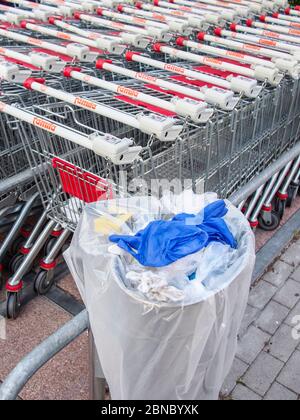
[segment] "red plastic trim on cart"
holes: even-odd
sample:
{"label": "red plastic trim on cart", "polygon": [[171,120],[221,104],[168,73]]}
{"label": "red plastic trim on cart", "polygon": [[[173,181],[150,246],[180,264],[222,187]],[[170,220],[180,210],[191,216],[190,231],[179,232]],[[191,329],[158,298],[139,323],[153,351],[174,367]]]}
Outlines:
{"label": "red plastic trim on cart", "polygon": [[52,161],[52,166],[58,171],[63,190],[64,192],[85,202],[86,203],[90,203],[102,200],[113,199],[113,190],[111,185],[104,179],[89,172],[86,172],[80,168],[60,158],[54,158]]}
{"label": "red plastic trim on cart", "polygon": [[29,254],[31,249],[29,248],[25,248],[27,247],[22,246],[19,251],[19,253],[23,255],[27,255]]}
{"label": "red plastic trim on cart", "polygon": [[24,20],[25,21],[21,21],[19,26],[21,27],[19,28],[26,29],[27,29],[27,24],[28,22]]}
{"label": "red plastic trim on cart", "polygon": [[[197,39],[200,41],[205,41],[205,38],[207,34],[204,32],[199,32],[197,35]],[[183,40],[186,40],[184,37]]]}
{"label": "red plastic trim on cart", "polygon": [[229,58],[222,57],[222,58],[218,59],[223,62],[237,65],[241,67],[250,68],[251,68],[251,65],[250,64],[242,63],[233,59]]}
{"label": "red plastic trim on cart", "polygon": [[25,19],[27,20],[23,19],[25,20],[21,21],[19,27],[23,29],[27,29],[27,24],[35,24],[39,23],[35,20],[31,19]]}
{"label": "red plastic trim on cart", "polygon": [[104,66],[104,64],[112,64],[113,62],[112,60],[106,59],[99,59],[97,60],[95,65],[97,69],[101,69],[102,70]]}
{"label": "red plastic trim on cart", "polygon": [[19,26],[11,24],[12,23],[6,22],[1,22],[0,27],[2,29],[6,29],[4,30],[11,29],[19,29]]}
{"label": "red plastic trim on cart", "polygon": [[116,99],[126,103],[134,105],[139,107],[143,107],[148,110],[152,112],[154,112],[163,115],[167,117],[172,117],[176,116],[176,113],[163,109],[141,101],[137,101],[131,98],[130,98],[123,96],[120,95],[115,97]]}
{"label": "red plastic trim on cart", "polygon": [[62,229],[58,230],[54,230],[51,232],[51,236],[55,238],[57,238],[61,236],[64,230]]}
{"label": "red plastic trim on cart", "polygon": [[141,53],[132,51],[127,51],[125,54],[125,59],[130,62],[133,61],[133,56],[136,55],[141,55]]}
{"label": "red plastic trim on cart", "polygon": [[8,281],[6,284],[6,290],[9,292],[15,293],[19,292],[22,288],[23,287],[23,283],[21,280],[20,283],[18,285],[14,286],[9,285]]}
{"label": "red plastic trim on cart", "polygon": [[271,212],[272,210],[272,205],[268,206],[263,206],[261,210],[265,212]]}
{"label": "red plastic trim on cart", "polygon": [[283,194],[279,192],[276,193],[277,198],[279,198],[279,200],[284,201],[286,201],[288,198],[289,197],[287,193]]}
{"label": "red plastic trim on cart", "polygon": [[40,263],[40,268],[46,271],[48,271],[52,270],[57,266],[57,262],[56,260],[50,263],[45,263],[44,260],[41,260]]}
{"label": "red plastic trim on cart", "polygon": [[77,11],[73,14],[73,15],[75,19],[80,20],[81,18],[82,13]]}
{"label": "red plastic trim on cart", "polygon": [[23,237],[24,238],[26,239],[29,238],[29,237],[31,233],[31,231],[24,228],[21,228],[20,231],[20,233]]}
{"label": "red plastic trim on cart", "polygon": [[167,44],[156,43],[155,42],[152,46],[153,51],[156,52],[161,52],[161,48]]}
{"label": "red plastic trim on cart", "polygon": [[216,85],[206,82],[200,80],[192,79],[189,78],[184,76],[178,75],[174,75],[170,77],[170,79],[175,80],[179,82],[183,85],[186,84],[186,85],[190,85],[200,87],[200,88],[205,86],[208,87],[215,87]]}
{"label": "red plastic trim on cart", "polygon": [[214,33],[216,36],[221,37],[222,37],[222,30],[223,32],[222,28],[215,28]]}
{"label": "red plastic trim on cart", "polygon": [[52,25],[55,25],[55,21],[57,20],[61,21],[64,19],[60,16],[52,16],[48,18],[48,23]]}
{"label": "red plastic trim on cart", "polygon": [[63,73],[64,77],[70,78],[71,77],[71,73],[74,71],[81,72],[82,69],[78,67],[74,67],[68,66],[64,68]]}
{"label": "red plastic trim on cart", "polygon": [[34,83],[45,84],[46,82],[47,81],[43,78],[35,78],[29,77],[31,78],[26,79],[23,84],[24,87],[29,90],[32,90],[32,84]]}
{"label": "red plastic trim on cart", "polygon": [[176,44],[177,46],[181,46],[181,47],[185,46],[184,42],[188,40],[188,38],[184,37],[178,37],[176,40]]}
{"label": "red plastic trim on cart", "polygon": [[257,228],[259,224],[259,222],[257,221],[249,221],[249,223],[252,229],[253,228]]}
{"label": "red plastic trim on cart", "polygon": [[102,50],[98,48],[93,47],[89,47],[90,51],[90,52],[94,52],[98,53],[99,57],[100,55],[104,55],[106,54],[105,50]]}
{"label": "red plastic trim on cart", "polygon": [[208,66],[202,65],[204,66],[200,66],[194,67],[194,70],[198,71],[203,72],[210,75],[219,77],[225,79],[229,76],[231,75],[235,75],[237,73],[229,72],[225,71],[214,68]]}

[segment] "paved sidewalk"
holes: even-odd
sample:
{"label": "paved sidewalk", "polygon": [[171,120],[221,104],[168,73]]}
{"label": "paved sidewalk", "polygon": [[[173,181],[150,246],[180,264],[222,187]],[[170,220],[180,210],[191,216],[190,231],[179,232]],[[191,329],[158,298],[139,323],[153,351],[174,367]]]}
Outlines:
{"label": "paved sidewalk", "polygon": [[296,238],[280,258],[256,285],[252,288],[245,317],[241,328],[238,352],[232,370],[223,386],[222,395],[223,399],[244,400],[300,400],[300,239]]}

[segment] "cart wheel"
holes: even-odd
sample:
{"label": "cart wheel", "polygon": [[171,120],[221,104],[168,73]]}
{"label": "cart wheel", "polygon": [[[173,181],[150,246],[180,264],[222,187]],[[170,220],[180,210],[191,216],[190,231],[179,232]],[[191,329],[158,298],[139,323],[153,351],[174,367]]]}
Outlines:
{"label": "cart wheel", "polygon": [[296,191],[290,186],[288,189],[288,197],[286,202],[286,206],[290,208],[292,206],[294,199],[295,195],[294,191]]}
{"label": "cart wheel", "polygon": [[286,208],[286,200],[276,200],[274,208],[275,213],[276,213],[280,220],[283,218]]}
{"label": "cart wheel", "polygon": [[272,212],[271,215],[271,220],[269,221],[265,221],[261,215],[258,219],[260,228],[266,231],[271,231],[275,230],[279,227],[280,223],[280,219],[278,215],[276,213]]}
{"label": "cart wheel", "polygon": [[51,237],[53,238],[49,238],[45,244],[44,249],[44,254],[45,256],[49,255],[49,254],[51,251],[57,240],[57,238]]}
{"label": "cart wheel", "polygon": [[289,186],[288,191],[288,198],[286,204],[287,207],[292,207],[292,205],[296,197],[298,192],[299,192],[299,185],[295,183],[293,183]]}
{"label": "cart wheel", "polygon": [[16,254],[11,260],[9,266],[9,270],[11,274],[12,274],[16,273],[19,268],[22,264],[24,260],[24,255],[20,254]]}
{"label": "cart wheel", "polygon": [[25,242],[25,239],[22,237],[18,237],[12,244],[10,250],[10,254],[13,255],[17,254],[19,251],[21,247]]}
{"label": "cart wheel", "polygon": [[20,293],[18,292],[12,293],[14,292],[8,292],[7,297],[6,307],[7,317],[9,319],[17,319],[18,315],[19,316],[21,308],[20,297]]}
{"label": "cart wheel", "polygon": [[46,270],[41,270],[36,274],[34,282],[34,288],[35,292],[39,295],[44,295],[48,293],[52,287],[54,282],[54,270],[44,271]]}

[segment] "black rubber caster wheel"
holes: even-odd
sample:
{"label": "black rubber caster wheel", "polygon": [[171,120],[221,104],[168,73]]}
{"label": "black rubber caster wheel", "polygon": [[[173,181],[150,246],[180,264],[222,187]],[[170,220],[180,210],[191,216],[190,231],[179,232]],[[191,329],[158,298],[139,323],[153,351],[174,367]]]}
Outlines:
{"label": "black rubber caster wheel", "polygon": [[47,256],[48,256],[51,251],[53,248],[53,247],[57,241],[57,238],[51,237],[53,238],[49,238],[46,243],[44,247],[44,255]]}
{"label": "black rubber caster wheel", "polygon": [[279,227],[280,223],[280,219],[278,215],[272,211],[270,220],[264,220],[263,217],[260,216],[258,219],[259,225],[260,228],[266,231],[271,231],[275,230]]}
{"label": "black rubber caster wheel", "polygon": [[18,292],[14,293],[12,292],[8,292],[7,296],[6,309],[6,314],[8,319],[13,319],[13,320],[17,319],[20,313],[21,308],[20,297],[20,293]]}
{"label": "black rubber caster wheel", "polygon": [[276,200],[274,207],[274,211],[281,221],[282,217],[283,218],[286,208],[286,200]]}
{"label": "black rubber caster wheel", "polygon": [[288,208],[292,207],[292,206],[295,196],[294,190],[290,187],[288,189],[288,197],[286,201],[286,207],[288,207]]}
{"label": "black rubber caster wheel", "polygon": [[15,255],[19,253],[20,248],[24,245],[25,241],[24,237],[21,236],[21,237],[16,238],[12,244],[10,249],[10,253],[11,255]]}
{"label": "black rubber caster wheel", "polygon": [[25,256],[21,254],[16,254],[11,260],[9,266],[9,270],[11,274],[12,274],[16,273],[19,268],[22,264],[24,260]]}
{"label": "black rubber caster wheel", "polygon": [[296,197],[299,190],[299,185],[294,183],[293,183],[289,186],[288,191],[288,198],[286,204],[287,207],[291,208]]}
{"label": "black rubber caster wheel", "polygon": [[43,270],[41,270],[36,274],[34,282],[34,288],[35,292],[39,295],[44,295],[48,293],[52,287],[54,282],[54,270],[47,271]]}

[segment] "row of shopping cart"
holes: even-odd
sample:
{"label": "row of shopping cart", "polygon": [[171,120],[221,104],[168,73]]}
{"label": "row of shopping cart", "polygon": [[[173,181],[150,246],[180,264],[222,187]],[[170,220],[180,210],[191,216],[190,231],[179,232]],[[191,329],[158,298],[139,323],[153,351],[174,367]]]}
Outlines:
{"label": "row of shopping cart", "polygon": [[[137,194],[161,194],[168,190],[191,188],[199,192],[211,190],[226,198],[251,181],[273,162],[297,144],[299,138],[300,98],[299,85],[300,63],[300,11],[287,7],[287,1],[207,0],[137,1],[89,0],[83,3],[76,0],[43,0],[39,2],[17,0],[0,6],[0,74],[1,78],[0,125],[0,230],[5,235],[0,247],[0,260],[3,276],[8,272],[7,293],[7,316],[17,318],[21,304],[22,279],[35,266],[34,288],[38,294],[46,294],[54,282],[54,272],[58,259],[76,227],[85,204],[118,195]],[[278,227],[286,205],[290,205],[298,191],[300,174],[300,159],[296,159],[240,206],[254,228],[258,226],[270,230]]]}

